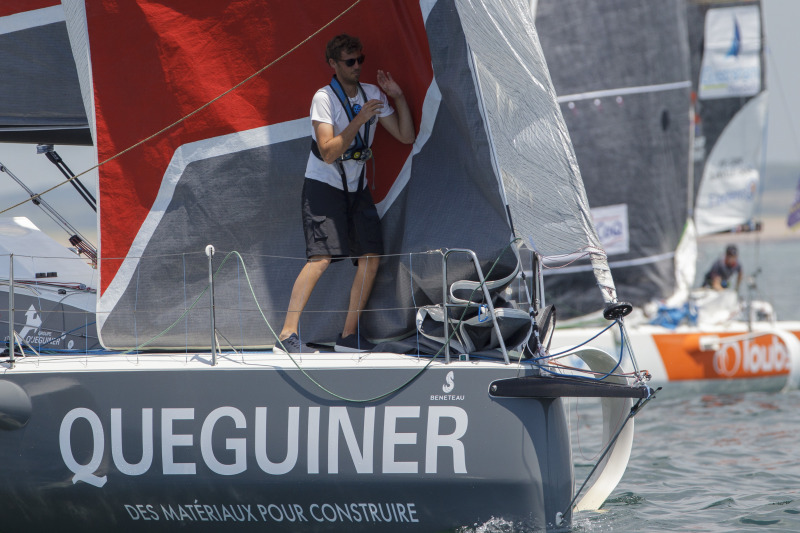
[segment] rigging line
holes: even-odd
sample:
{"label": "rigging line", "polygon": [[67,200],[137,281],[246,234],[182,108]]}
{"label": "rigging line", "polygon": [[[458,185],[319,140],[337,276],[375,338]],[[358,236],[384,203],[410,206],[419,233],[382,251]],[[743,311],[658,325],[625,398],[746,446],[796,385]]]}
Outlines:
{"label": "rigging line", "polygon": [[71,182],[136,148],[169,130],[193,116],[261,74],[311,40],[361,3],[364,0],[354,0],[356,1],[328,22],[293,47],[265,66],[255,72],[226,91],[153,134],[103,161],[76,175],[48,189],[10,207],[0,211],[0,215],[14,209],[32,200],[37,199],[67,183]]}
{"label": "rigging line", "polygon": [[[342,396],[328,389],[316,380],[287,352],[289,358],[299,371],[320,389],[336,398],[353,403],[366,403],[379,400],[394,394],[409,385],[422,375],[439,356],[447,344],[443,344],[437,353],[415,374],[404,383],[389,391],[371,398],[363,399],[355,399]],[[268,328],[279,344],[283,347],[282,343],[264,314],[263,310],[257,299],[245,264],[239,252],[232,251],[227,254],[213,276],[217,275],[231,256],[235,255],[240,263],[258,311]],[[141,349],[171,331],[197,304],[210,287],[210,283],[203,290],[184,313],[163,331],[141,344],[121,353],[121,355],[126,355],[136,351],[137,359]],[[483,280],[488,279],[508,247],[521,239],[517,238],[508,243],[495,260]],[[452,339],[467,313],[469,308],[465,308],[458,322],[447,340],[448,342]],[[474,288],[468,299],[470,303],[476,292],[484,286],[484,281]]]}
{"label": "rigging line", "polygon": [[636,404],[631,408],[630,412],[621,425],[616,433],[610,441],[608,445],[603,452],[600,458],[591,471],[581,486],[575,494],[567,509],[562,515],[566,515],[566,512],[574,507],[578,497],[600,464],[611,449],[621,434],[627,423],[652,399],[656,397],[653,395],[649,395],[648,397],[638,400]]}
{"label": "rigging line", "polygon": [[[618,268],[641,265],[659,262],[664,260],[671,259],[676,254],[673,252],[666,252],[666,253],[640,258],[620,261],[608,262],[609,268]],[[594,270],[593,265],[585,265],[583,266],[546,267],[544,275],[554,275]]]}
{"label": "rigging line", "polygon": [[545,360],[545,359],[554,358],[568,354],[592,341],[607,331],[612,327],[620,321],[617,319],[592,337],[581,343],[573,347],[564,350],[564,351],[535,358],[534,357],[534,361]]}
{"label": "rigging line", "polygon": [[619,88],[593,91],[560,96],[557,97],[557,102],[562,103],[572,101],[585,100],[604,97],[667,91],[691,87],[691,81],[683,81],[670,83],[641,86]]}
{"label": "rigging line", "polygon": [[[451,332],[448,338],[436,354],[434,354],[424,367],[415,374],[404,383],[393,389],[384,393],[371,398],[363,399],[355,399],[342,396],[333,392],[317,381],[300,366],[295,359],[287,352],[288,356],[298,369],[302,373],[313,383],[322,390],[334,397],[342,400],[354,403],[366,403],[379,400],[389,396],[401,390],[412,383],[428,369],[435,359],[436,360],[455,335],[458,327],[462,324],[469,308],[465,307],[456,326]],[[508,243],[495,260],[484,278],[484,282],[479,283],[473,290],[468,299],[471,302],[476,292],[484,286],[485,280],[489,278],[507,248],[521,239],[517,238]],[[239,257],[256,304],[266,324],[279,344],[283,347],[282,343],[264,315],[257,300],[245,266],[241,257],[237,252],[231,252]],[[227,260],[227,255],[223,263]]]}
{"label": "rigging line", "polygon": [[37,205],[58,225],[69,234],[80,236],[86,243],[90,242],[59,213],[43,198],[39,198],[41,193],[37,194],[31,189],[6,166],[0,161],[0,172],[6,173],[10,177],[28,193],[29,198],[18,204],[1,212],[0,214],[12,209],[29,201],[33,201],[35,205]]}

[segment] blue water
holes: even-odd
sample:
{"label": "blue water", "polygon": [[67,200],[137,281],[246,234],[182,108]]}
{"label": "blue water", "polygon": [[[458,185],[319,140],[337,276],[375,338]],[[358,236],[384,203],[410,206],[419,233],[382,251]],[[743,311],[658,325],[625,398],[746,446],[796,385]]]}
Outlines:
{"label": "blue water", "polygon": [[[576,513],[572,531],[579,532],[744,532],[800,532],[800,390],[780,393],[751,393],[732,395],[694,395],[653,400],[635,419],[635,434],[631,458],[623,478],[599,512]],[[771,302],[780,320],[800,320],[800,238],[794,239],[736,241],[746,277],[761,267],[761,274],[757,276],[754,297]],[[570,410],[577,484],[581,483],[596,459],[600,441],[599,403],[574,402]],[[726,239],[700,243],[698,252],[698,277],[724,249]]]}
{"label": "blue water", "polygon": [[[576,532],[639,531],[726,532],[800,532],[800,390],[785,393],[751,393],[725,396],[699,395],[678,400],[655,400],[637,416],[633,450],[628,468],[620,483],[600,511],[575,513],[572,530]],[[576,465],[576,477],[580,482],[588,472],[591,456],[586,457],[585,442],[596,437],[597,428],[586,422],[599,414],[599,407],[586,402],[577,404],[581,422],[573,432],[573,449]]]}
{"label": "blue water", "polygon": [[[634,532],[676,532],[729,533],[800,532],[800,390],[781,393],[754,392],[732,395],[695,394],[678,397],[664,394],[650,402],[636,417],[633,447],[629,463],[623,478],[598,512],[583,511],[574,515],[571,531],[577,533]],[[780,320],[800,320],[800,238],[772,240],[714,238],[698,245],[698,278],[722,251],[729,240],[737,243],[745,276],[751,276],[757,267],[762,269],[756,280],[753,297],[771,302]],[[570,400],[569,413],[575,469],[576,488],[584,481],[602,451],[602,427],[599,400]],[[503,522],[489,524],[474,530],[484,533],[528,531]],[[743,285],[739,295],[746,297],[746,289]]]}

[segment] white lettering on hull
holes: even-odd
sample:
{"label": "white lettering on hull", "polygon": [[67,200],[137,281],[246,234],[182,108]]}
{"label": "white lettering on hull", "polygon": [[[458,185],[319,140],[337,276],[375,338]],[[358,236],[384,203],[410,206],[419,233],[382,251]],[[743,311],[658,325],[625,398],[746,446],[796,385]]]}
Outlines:
{"label": "white lettering on hull", "polygon": [[312,503],[306,506],[297,503],[239,504],[200,503],[196,500],[189,504],[124,504],[123,506],[131,521],[204,522],[232,522],[319,523],[419,523],[416,506],[414,502],[363,502],[341,503]]}
{"label": "white lettering on hull", "polygon": [[[161,433],[155,436],[154,408],[144,408],[134,414],[115,407],[109,411],[111,459],[118,472],[128,476],[139,476],[151,471],[155,450],[160,443],[161,455],[161,474],[166,475],[196,475],[198,459],[212,472],[226,477],[248,471],[248,457],[254,457],[259,470],[270,475],[285,475],[298,470],[302,437],[306,437],[305,474],[320,474],[320,447],[324,437],[327,447],[327,474],[338,475],[342,459],[351,464],[359,474],[398,474],[419,473],[421,464],[425,474],[440,474],[440,455],[452,459],[452,474],[466,474],[466,450],[462,440],[468,428],[468,416],[465,410],[456,406],[436,405],[427,407],[427,420],[421,420],[421,406],[404,406],[368,407],[361,410],[363,418],[358,419],[362,434],[357,438],[350,410],[345,407],[334,406],[327,408],[327,435],[321,438],[322,407],[307,407],[307,433],[301,434],[301,407],[288,407],[285,429],[268,428],[268,407],[256,407],[251,422],[237,407],[225,406],[214,409],[201,421],[196,420],[194,408],[163,408],[159,409]],[[106,430],[99,415],[90,409],[81,407],[70,410],[63,418],[59,432],[60,452],[65,465],[73,474],[73,484],[81,481],[99,487],[107,483],[107,476],[97,474],[106,452]],[[124,420],[131,429],[139,425],[141,419],[141,458],[133,464],[124,455],[124,440],[137,431],[123,431]],[[73,449],[73,433],[90,440],[91,450],[79,449],[79,457],[91,457],[86,464],[79,463]],[[383,417],[380,458],[375,459],[376,419],[379,412]],[[269,457],[268,450],[270,442],[287,446],[284,457]],[[199,454],[196,444],[195,434],[192,430],[199,422]],[[418,460],[396,461],[398,449],[403,457],[417,457]],[[149,514],[135,507],[128,510],[143,517]],[[195,458],[194,462],[177,462],[176,450],[180,458]],[[342,439],[348,453],[339,453]],[[451,433],[442,433],[443,427],[454,428]],[[220,437],[224,437],[224,447],[219,445]],[[412,431],[399,431],[398,426]]]}
{"label": "white lettering on hull", "polygon": [[733,377],[740,374],[745,375],[767,375],[785,373],[791,370],[791,358],[788,349],[778,336],[772,334],[769,338],[763,337],[728,343],[723,343],[720,349],[714,354],[713,367],[716,374],[726,377]]}

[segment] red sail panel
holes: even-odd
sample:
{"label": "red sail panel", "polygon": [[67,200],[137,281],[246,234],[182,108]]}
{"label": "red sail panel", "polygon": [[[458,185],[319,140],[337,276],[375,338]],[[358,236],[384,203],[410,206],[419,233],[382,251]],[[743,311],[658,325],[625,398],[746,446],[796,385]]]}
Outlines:
{"label": "red sail panel", "polygon": [[[391,2],[364,2],[296,49],[291,50],[350,6],[351,1],[268,2],[249,0],[232,3],[184,1],[164,2],[141,0],[135,3],[86,2],[95,98],[98,158],[102,163],[192,113],[286,53],[290,53],[261,74],[169,130],[99,167],[101,266],[101,291],[105,291],[125,257],[151,208],[175,150],[187,143],[307,117],[313,92],[328,82],[332,72],[324,62],[324,45],[334,34],[347,33],[361,37],[368,60],[362,71],[362,81],[374,83],[377,68],[391,72],[403,88],[418,126],[420,122],[422,103],[433,76],[424,23],[418,4],[399,0]],[[374,145],[380,169],[374,193],[376,202],[384,197],[409,155],[411,147],[400,145],[379,128]],[[224,176],[207,176],[221,187],[225,187]]]}
{"label": "red sail panel", "polygon": [[0,17],[3,17],[16,14],[62,4],[59,0],[15,0],[12,2],[6,2],[0,3]]}

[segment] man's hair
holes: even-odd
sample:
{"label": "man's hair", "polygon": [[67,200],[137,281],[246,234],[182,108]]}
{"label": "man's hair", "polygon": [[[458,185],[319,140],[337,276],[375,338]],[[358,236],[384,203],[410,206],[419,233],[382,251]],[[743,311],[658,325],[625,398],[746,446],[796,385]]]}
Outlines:
{"label": "man's hair", "polygon": [[329,59],[340,60],[342,53],[350,53],[362,51],[362,45],[360,41],[357,37],[353,37],[346,34],[339,34],[329,41],[326,47],[326,63]]}
{"label": "man's hair", "polygon": [[731,256],[735,257],[738,255],[738,251],[736,246],[731,244],[726,247],[726,253],[725,251],[726,256]]}

